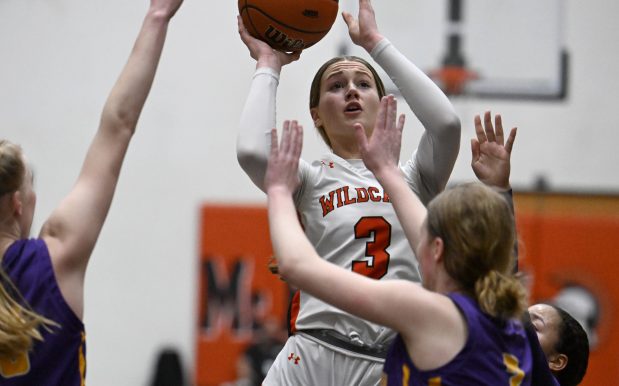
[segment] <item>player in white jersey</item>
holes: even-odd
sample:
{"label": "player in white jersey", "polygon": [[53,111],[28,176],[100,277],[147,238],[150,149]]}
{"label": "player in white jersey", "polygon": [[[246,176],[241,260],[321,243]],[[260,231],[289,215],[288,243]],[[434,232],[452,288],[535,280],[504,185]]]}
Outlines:
{"label": "player in white jersey", "polygon": [[[385,94],[382,82],[372,67],[360,58],[346,57],[329,60],[316,74],[310,96],[310,110],[315,125],[331,149],[331,153],[310,164],[301,160],[299,167],[300,187],[294,197],[306,234],[320,256],[335,264],[376,279],[406,279],[419,282],[420,276],[416,260],[386,194],[374,176],[363,164],[354,134],[353,124],[361,123],[369,135],[373,129],[381,97]],[[263,385],[378,385],[387,348],[395,335],[392,331],[344,312],[302,292],[297,292],[291,306],[291,336],[269,372]],[[425,203],[444,189],[458,154],[460,143],[460,121],[448,99],[434,83],[379,33],[370,0],[360,0],[358,20],[343,12],[352,41],[367,50],[397,85],[404,98],[425,129],[418,148],[401,168],[409,185]],[[270,129],[276,127],[275,116],[276,94],[281,67],[299,58],[299,53],[288,54],[276,51],[248,34],[239,17],[239,32],[252,57],[257,60],[257,67],[241,118],[237,149],[240,164],[255,184],[264,191],[263,181],[270,147]]]}

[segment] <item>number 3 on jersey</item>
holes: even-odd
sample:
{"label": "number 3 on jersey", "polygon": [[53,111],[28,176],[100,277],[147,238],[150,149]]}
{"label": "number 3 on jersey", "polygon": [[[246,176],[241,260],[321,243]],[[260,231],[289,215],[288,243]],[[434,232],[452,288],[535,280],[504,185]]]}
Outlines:
{"label": "number 3 on jersey", "polygon": [[517,357],[511,354],[503,353],[503,361],[506,367],[507,372],[512,375],[509,380],[511,386],[520,386],[525,376],[524,372],[519,366],[519,362]]}
{"label": "number 3 on jersey", "polygon": [[373,238],[366,242],[366,249],[365,256],[372,258],[368,261],[356,260],[352,261],[352,270],[365,276],[376,279],[380,279],[387,273],[390,256],[386,249],[390,246],[391,236],[391,225],[382,217],[362,217],[355,225],[354,230],[356,239],[360,239]]}

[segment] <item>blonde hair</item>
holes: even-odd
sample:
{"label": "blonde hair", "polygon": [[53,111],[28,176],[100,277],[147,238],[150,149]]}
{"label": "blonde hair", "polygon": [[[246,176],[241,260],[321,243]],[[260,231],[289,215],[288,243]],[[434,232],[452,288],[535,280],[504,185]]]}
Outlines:
{"label": "blonde hair", "polygon": [[[2,282],[0,286],[0,358],[14,358],[18,355],[28,351],[32,346],[35,341],[44,341],[38,328],[42,327],[50,331],[52,327],[58,327],[59,324],[38,314],[33,311],[26,305],[20,304],[15,298],[21,299],[21,296],[4,271],[0,267],[0,279]],[[12,291],[15,295],[11,296]]]}
{"label": "blonde hair", "polygon": [[[19,354],[26,352],[31,348],[35,340],[42,341],[43,339],[39,330],[40,326],[49,330],[58,324],[32,311],[22,298],[19,292],[3,269],[0,267],[0,358],[13,358]],[[18,191],[22,186],[26,172],[26,167],[20,147],[6,140],[0,140],[0,196]]]}
{"label": "blonde hair", "polygon": [[20,146],[12,143],[6,140],[0,140],[0,196],[9,193],[15,192],[21,188],[26,174],[26,166],[24,162],[22,151]]}
{"label": "blonde hair", "polygon": [[527,306],[526,292],[524,286],[511,272],[514,263],[513,248],[515,237],[514,221],[512,213],[505,199],[491,189],[479,183],[468,183],[446,190],[428,204],[427,224],[429,233],[432,237],[440,237],[444,242],[444,266],[449,276],[457,282],[461,290],[476,299],[482,311],[495,317],[506,318],[520,317]]}

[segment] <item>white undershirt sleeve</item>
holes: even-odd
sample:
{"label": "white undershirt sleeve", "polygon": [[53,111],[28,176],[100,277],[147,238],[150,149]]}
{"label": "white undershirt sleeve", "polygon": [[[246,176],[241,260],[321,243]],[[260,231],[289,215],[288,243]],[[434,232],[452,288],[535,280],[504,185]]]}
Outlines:
{"label": "white undershirt sleeve", "polygon": [[247,99],[241,114],[237,143],[237,158],[240,165],[257,187],[264,191],[264,180],[270,149],[270,130],[276,126],[276,96],[279,79],[279,73],[269,67],[261,67],[256,70],[253,77]]}
{"label": "white undershirt sleeve", "polygon": [[[279,73],[268,67],[261,67],[256,70],[253,77],[247,99],[241,114],[237,143],[237,158],[240,165],[256,186],[264,191],[264,177],[266,172],[270,150],[270,130],[276,127],[276,97],[279,80]],[[299,174],[302,184],[307,181],[309,170],[309,165],[302,158],[299,162]]]}
{"label": "white undershirt sleeve", "polygon": [[417,193],[425,205],[435,196],[444,189],[450,176],[460,148],[460,121],[450,101],[438,86],[422,71],[395,48],[387,39],[382,39],[372,51],[371,55],[374,59],[385,71],[397,87],[413,112],[425,128],[418,147],[411,158],[404,167],[408,182],[417,188]]}

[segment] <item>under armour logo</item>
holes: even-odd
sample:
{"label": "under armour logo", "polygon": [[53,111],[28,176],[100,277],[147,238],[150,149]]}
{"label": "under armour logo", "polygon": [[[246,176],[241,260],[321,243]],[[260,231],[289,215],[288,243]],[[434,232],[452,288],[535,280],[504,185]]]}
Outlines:
{"label": "under armour logo", "polygon": [[328,162],[328,163],[323,160],[322,159],[321,164],[329,167],[330,168],[334,168],[334,162],[332,161]]}
{"label": "under armour logo", "polygon": [[296,357],[294,353],[292,353],[288,356],[288,360],[290,361],[294,360],[294,364],[297,365],[301,359],[298,355]]}

